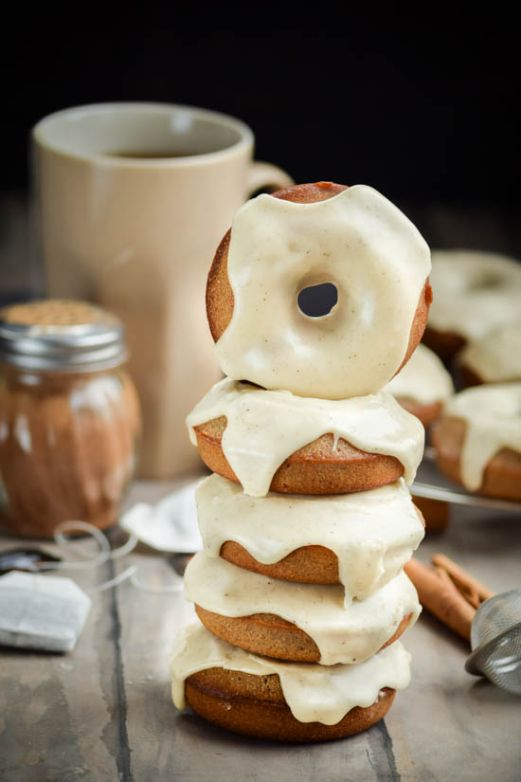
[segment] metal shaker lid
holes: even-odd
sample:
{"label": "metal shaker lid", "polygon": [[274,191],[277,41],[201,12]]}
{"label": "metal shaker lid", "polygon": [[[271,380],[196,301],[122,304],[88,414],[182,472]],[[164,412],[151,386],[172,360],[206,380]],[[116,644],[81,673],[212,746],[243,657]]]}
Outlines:
{"label": "metal shaker lid", "polygon": [[26,370],[79,372],[94,371],[116,366],[124,362],[127,356],[123,325],[118,318],[97,306],[81,301],[57,299],[30,302],[11,305],[0,310],[0,360]]}

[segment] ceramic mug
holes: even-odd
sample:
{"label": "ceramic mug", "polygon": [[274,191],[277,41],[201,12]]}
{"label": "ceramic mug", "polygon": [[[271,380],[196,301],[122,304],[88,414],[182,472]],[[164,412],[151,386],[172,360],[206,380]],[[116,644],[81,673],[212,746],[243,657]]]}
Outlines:
{"label": "ceramic mug", "polygon": [[187,413],[219,377],[206,318],[204,299],[205,281],[213,255],[236,210],[252,192],[263,187],[285,187],[293,182],[287,174],[271,164],[252,162],[254,139],[251,129],[238,120],[215,112],[178,105],[138,103],[113,103],[73,108],[45,117],[33,130],[35,161],[35,190],[48,294],[53,297],[69,297],[97,301],[124,320],[131,352],[130,367],[142,401],[144,425],[140,475],[151,477],[169,477],[187,472],[199,464],[195,449],[189,444],[184,420]]}

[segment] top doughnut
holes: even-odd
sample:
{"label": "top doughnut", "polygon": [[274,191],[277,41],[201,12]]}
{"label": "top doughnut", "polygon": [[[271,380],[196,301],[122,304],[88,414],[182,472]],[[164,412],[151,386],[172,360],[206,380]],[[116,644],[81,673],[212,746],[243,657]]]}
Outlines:
{"label": "top doughnut", "polygon": [[[327,182],[299,185],[250,200],[237,212],[232,225],[217,250],[207,281],[207,313],[218,359],[223,372],[236,380],[247,380],[270,390],[285,389],[296,395],[340,399],[374,393],[381,389],[406,362],[423,335],[431,298],[428,276],[431,268],[429,248],[416,228],[397,207],[375,190],[362,184],[350,187]],[[337,288],[338,301],[329,313],[320,317],[310,317],[300,310],[297,297],[303,289],[328,282]]]}

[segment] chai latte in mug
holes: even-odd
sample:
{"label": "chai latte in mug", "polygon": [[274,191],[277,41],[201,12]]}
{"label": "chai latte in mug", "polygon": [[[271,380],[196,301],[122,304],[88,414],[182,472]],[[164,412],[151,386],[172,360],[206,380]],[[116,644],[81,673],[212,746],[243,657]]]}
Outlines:
{"label": "chai latte in mug", "polygon": [[201,153],[188,150],[184,151],[174,150],[144,150],[140,151],[128,150],[122,150],[120,151],[114,151],[104,152],[103,154],[108,157],[134,159],[141,159],[145,160],[154,159],[165,159],[191,157]]}

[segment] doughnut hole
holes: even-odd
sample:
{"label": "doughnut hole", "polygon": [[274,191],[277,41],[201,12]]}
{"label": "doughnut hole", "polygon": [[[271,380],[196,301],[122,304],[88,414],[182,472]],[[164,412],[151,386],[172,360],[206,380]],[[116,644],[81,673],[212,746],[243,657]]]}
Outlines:
{"label": "doughnut hole", "polygon": [[301,314],[307,317],[315,319],[326,317],[332,313],[338,302],[338,290],[335,284],[331,282],[326,282],[307,286],[300,290],[297,296],[297,302],[298,308]]}

